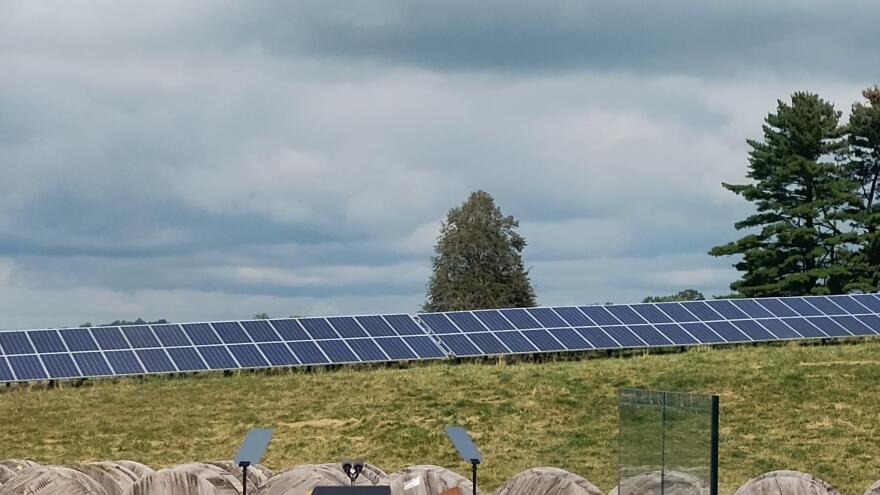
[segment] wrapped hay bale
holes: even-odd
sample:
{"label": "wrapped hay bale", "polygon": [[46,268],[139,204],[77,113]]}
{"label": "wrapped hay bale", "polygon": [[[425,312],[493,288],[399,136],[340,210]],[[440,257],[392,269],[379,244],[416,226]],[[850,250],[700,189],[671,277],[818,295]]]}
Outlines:
{"label": "wrapped hay bale", "polygon": [[620,486],[614,488],[609,495],[687,495],[708,495],[709,489],[699,477],[686,473],[674,471],[667,471],[663,474],[659,471],[650,471],[629,478],[624,481],[624,491],[620,493]]}
{"label": "wrapped hay bale", "polygon": [[0,487],[8,482],[18,474],[18,472],[13,470],[6,466],[0,464]]}
{"label": "wrapped hay bale", "polygon": [[[364,466],[357,483],[359,486],[361,483],[361,478],[366,478],[371,484],[375,485],[379,484],[380,480],[384,479],[387,475],[383,470],[369,463],[364,463]],[[340,463],[324,463],[319,465],[331,470],[337,470],[342,472]]]}
{"label": "wrapped hay bale", "polygon": [[98,483],[109,495],[124,495],[127,491],[140,477],[125,467],[109,462],[97,462],[83,465],[68,465],[64,467],[78,471],[88,476]]}
{"label": "wrapped hay bale", "polygon": [[242,492],[241,477],[237,478],[222,468],[208,463],[190,463],[175,466],[171,469],[189,472],[205,480],[215,487],[219,495],[240,495]]}
{"label": "wrapped hay bale", "polygon": [[0,460],[0,466],[4,466],[17,473],[27,468],[36,467],[40,467],[40,464],[32,461],[27,460],[13,459],[6,459],[4,460]]}
{"label": "wrapped hay bale", "polygon": [[127,460],[120,460],[116,461],[108,461],[126,468],[135,474],[137,477],[139,479],[147,475],[156,472],[151,468],[141,463],[135,461]]}
{"label": "wrapped hay bale", "polygon": [[514,476],[495,492],[495,495],[533,495],[537,494],[548,495],[603,495],[603,492],[594,485],[582,477],[561,469],[549,467],[540,467],[526,470]]}
{"label": "wrapped hay bale", "polygon": [[880,495],[880,480],[876,481],[871,487],[868,488],[864,495]]}
{"label": "wrapped hay bale", "polygon": [[[248,490],[251,494],[268,479],[263,473],[263,472],[254,466],[249,466],[247,475],[248,479]],[[232,461],[215,461],[207,463],[224,470],[241,483],[243,473],[241,468]]]}
{"label": "wrapped hay bale", "polygon": [[734,495],[841,495],[834,488],[822,480],[806,474],[795,471],[780,470],[763,474],[748,481],[736,491]]}
{"label": "wrapped hay bale", "polygon": [[106,491],[94,480],[81,472],[63,467],[53,466],[41,467],[25,468],[14,478],[0,489],[0,495],[108,495]]}
{"label": "wrapped hay bale", "polygon": [[[347,486],[351,482],[339,466],[327,464],[308,464],[306,465],[299,465],[277,473],[266,481],[257,491],[256,495],[304,495],[310,492],[316,486]],[[372,484],[366,477],[359,477],[357,485],[370,485]]]}
{"label": "wrapped hay bale", "polygon": [[130,488],[126,495],[219,495],[215,487],[209,482],[190,472],[173,469],[164,469],[145,475]]}
{"label": "wrapped hay bale", "polygon": [[389,485],[394,495],[437,495],[449,489],[459,488],[463,495],[471,495],[473,488],[471,481],[458,473],[442,467],[430,465],[419,465],[405,468],[400,471],[390,474],[378,484]]}

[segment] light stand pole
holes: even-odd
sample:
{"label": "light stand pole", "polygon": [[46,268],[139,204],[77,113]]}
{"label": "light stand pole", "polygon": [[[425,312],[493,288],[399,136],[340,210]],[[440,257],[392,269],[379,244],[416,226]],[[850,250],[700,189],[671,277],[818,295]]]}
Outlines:
{"label": "light stand pole", "polygon": [[241,461],[238,466],[242,468],[242,495],[247,495],[247,472],[250,462],[246,461]]}
{"label": "light stand pole", "polygon": [[247,477],[248,467],[253,464],[258,464],[264,453],[271,438],[273,430],[264,428],[252,428],[248,432],[239,449],[233,462],[242,469],[242,495],[247,495]]}
{"label": "light stand pole", "polygon": [[471,438],[463,428],[456,426],[446,426],[445,431],[450,440],[453,444],[458,452],[460,457],[465,461],[471,463],[472,471],[472,475],[473,495],[477,495],[477,470],[478,466],[482,461],[482,456],[474,444]]}

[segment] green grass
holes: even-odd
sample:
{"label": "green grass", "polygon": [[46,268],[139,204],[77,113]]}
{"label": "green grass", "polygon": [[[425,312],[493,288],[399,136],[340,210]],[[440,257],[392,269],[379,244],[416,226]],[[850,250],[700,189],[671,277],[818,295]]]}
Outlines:
{"label": "green grass", "polygon": [[561,362],[509,364],[434,364],[403,369],[386,368],[306,373],[243,374],[93,381],[81,386],[9,388],[0,394],[0,452],[4,458],[29,458],[44,464],[131,458],[153,466],[231,457],[248,427],[264,425],[277,429],[264,463],[275,470],[298,463],[324,462],[358,454],[387,471],[419,463],[441,464],[467,475],[467,467],[457,459],[441,428],[446,424],[461,424],[472,432],[486,459],[480,473],[484,489],[494,489],[517,472],[534,466],[558,466],[583,476],[607,491],[616,484],[618,418],[615,392],[621,387],[652,388],[721,394],[721,493],[729,493],[750,477],[775,469],[796,469],[821,477],[847,495],[859,495],[880,476],[877,467],[880,451],[880,341],[848,345],[746,347]]}

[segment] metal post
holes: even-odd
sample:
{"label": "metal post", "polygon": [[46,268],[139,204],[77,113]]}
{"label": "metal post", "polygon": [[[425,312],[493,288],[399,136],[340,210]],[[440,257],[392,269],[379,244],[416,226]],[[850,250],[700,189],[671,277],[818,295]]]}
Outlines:
{"label": "metal post", "polygon": [[718,495],[718,462],[719,440],[719,396],[714,394],[711,398],[711,437],[710,482],[710,495]]}
{"label": "metal post", "polygon": [[243,474],[242,485],[242,495],[247,495],[247,472],[249,464],[250,463],[242,463],[242,470]]}
{"label": "metal post", "polygon": [[[473,495],[477,495],[477,467],[478,463],[476,462],[472,462],[472,473]],[[718,495],[716,494],[711,494],[714,495]]]}
{"label": "metal post", "polygon": [[666,461],[666,447],[665,443],[666,431],[666,418],[667,396],[667,392],[661,392],[661,467],[661,495],[665,495],[665,483]]}

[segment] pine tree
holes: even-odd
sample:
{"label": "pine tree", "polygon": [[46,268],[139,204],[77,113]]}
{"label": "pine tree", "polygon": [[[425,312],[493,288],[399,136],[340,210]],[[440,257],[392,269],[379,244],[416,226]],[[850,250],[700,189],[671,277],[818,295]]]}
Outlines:
{"label": "pine tree", "polygon": [[432,262],[433,272],[427,284],[427,295],[423,310],[431,312],[488,308],[527,307],[536,305],[535,297],[529,278],[529,271],[524,268],[521,254],[526,245],[526,241],[516,230],[520,224],[511,216],[504,216],[490,195],[483,191],[476,191],[460,206],[449,210],[447,220],[442,223]]}
{"label": "pine tree", "polygon": [[849,227],[853,208],[858,202],[853,182],[848,178],[845,168],[832,159],[842,151],[845,144],[839,123],[840,112],[835,111],[832,104],[811,93],[799,92],[792,95],[790,104],[778,100],[777,111],[766,116],[762,141],[750,140],[748,177],[753,183],[740,185],[722,184],[725,188],[755,204],[756,213],[735,224],[736,229],[749,229],[750,233],[731,243],[713,248],[709,253],[714,256],[742,255],[742,260],[733,265],[743,273],[741,279],[731,284],[731,289],[746,297],[841,293],[854,277],[850,264],[855,236]]}
{"label": "pine tree", "polygon": [[846,158],[848,170],[859,188],[860,204],[853,223],[859,234],[858,242],[860,250],[853,260],[859,273],[858,279],[852,282],[848,288],[854,288],[864,291],[876,291],[880,282],[880,203],[880,150],[880,87],[875,86],[862,92],[867,102],[853,104],[848,126]]}

